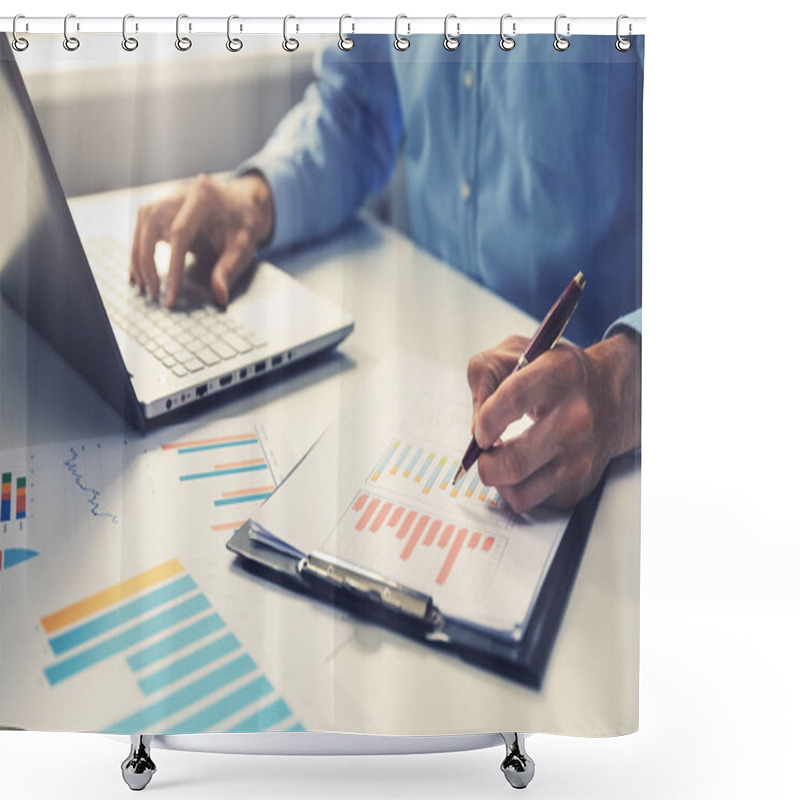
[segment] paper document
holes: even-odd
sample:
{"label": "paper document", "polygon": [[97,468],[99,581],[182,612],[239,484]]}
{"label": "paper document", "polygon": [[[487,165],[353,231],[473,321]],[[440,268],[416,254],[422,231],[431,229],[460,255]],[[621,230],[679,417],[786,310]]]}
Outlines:
{"label": "paper document", "polygon": [[470,436],[471,398],[464,374],[397,351],[384,358],[338,421],[332,425],[285,483],[254,516],[251,537],[295,555],[321,551],[430,595],[443,614],[515,637],[521,631],[570,517],[566,513],[543,511],[522,517],[513,513],[494,489],[482,485],[475,465],[455,486],[451,484]]}

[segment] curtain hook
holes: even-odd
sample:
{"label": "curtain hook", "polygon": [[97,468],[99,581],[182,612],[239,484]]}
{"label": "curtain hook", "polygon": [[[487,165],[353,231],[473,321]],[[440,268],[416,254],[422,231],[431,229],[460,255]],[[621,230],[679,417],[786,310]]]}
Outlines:
{"label": "curtain hook", "polygon": [[[126,14],[123,18],[122,27],[122,41],[121,45],[124,50],[131,52],[137,49],[139,45],[138,40],[134,37],[127,35],[127,24],[129,19],[135,19],[134,15],[130,14]],[[136,26],[136,30],[138,30],[138,23]]]}
{"label": "curtain hook", "polygon": [[456,37],[451,36],[448,32],[448,23],[450,19],[457,19],[456,14],[449,14],[445,17],[444,26],[444,36],[443,47],[449,51],[453,51],[459,48],[460,43],[457,37],[460,33],[460,23],[457,21],[456,30]]}
{"label": "curtain hook", "polygon": [[[192,40],[188,37],[182,35],[180,31],[180,23],[182,19],[188,18],[188,14],[179,14],[176,19],[176,38],[175,45],[177,49],[184,52],[190,49],[192,45]],[[188,28],[191,32],[191,23]]]}
{"label": "curtain hook", "polygon": [[[569,39],[560,36],[558,30],[559,20],[568,18],[566,14],[560,14],[555,17],[554,30],[555,38],[554,45],[555,49],[562,52],[568,49],[570,45]],[[567,25],[567,33],[569,36],[569,22]]]}
{"label": "curtain hook", "polygon": [[287,15],[284,19],[283,28],[283,41],[282,45],[284,50],[288,52],[295,52],[299,47],[299,41],[295,38],[289,38],[287,34],[288,25],[288,21],[297,18],[291,15]]}
{"label": "curtain hook", "polygon": [[[231,52],[237,52],[241,50],[243,46],[243,42],[240,38],[231,36],[231,22],[235,19],[239,19],[238,15],[232,15],[228,17],[227,24],[227,37],[226,48]],[[240,31],[242,30],[242,26],[240,24]]]}
{"label": "curtain hook", "polygon": [[[399,23],[400,19],[407,19],[406,15],[402,14],[395,17],[395,36],[394,47],[399,51],[406,51],[410,46],[410,39],[399,36]],[[410,23],[407,23],[408,32],[410,35]]]}
{"label": "curtain hook", "polygon": [[[623,19],[628,19],[628,15],[621,15],[617,18],[616,31],[617,40],[615,46],[620,52],[624,52],[630,49],[632,45],[631,40],[621,36],[620,31],[620,24]],[[629,23],[629,36],[633,26]]]}
{"label": "curtain hook", "polygon": [[[19,14],[13,17],[12,34],[13,38],[12,45],[17,52],[21,52],[27,49],[29,45],[28,39],[18,36],[17,31],[17,24],[19,19],[25,19],[25,15]],[[26,31],[27,29],[27,22],[26,24]]]}
{"label": "curtain hook", "polygon": [[[512,14],[504,14],[500,20],[500,40],[499,45],[502,50],[509,51],[515,47],[516,42],[511,36],[507,36],[504,32],[504,24],[506,19],[512,19]],[[512,22],[512,33],[516,33],[516,24]]]}
{"label": "curtain hook", "polygon": [[[64,36],[63,47],[70,52],[77,50],[80,45],[80,41],[75,37],[68,34],[68,21],[77,16],[74,14],[67,14],[64,19]],[[79,30],[79,23],[77,26],[77,30]]]}
{"label": "curtain hook", "polygon": [[[345,19],[352,19],[351,15],[345,14],[340,17],[339,24],[339,39],[338,46],[343,51],[348,51],[353,49],[355,43],[353,39],[344,36],[343,31],[343,24]],[[353,27],[353,32],[354,30],[354,24]]]}

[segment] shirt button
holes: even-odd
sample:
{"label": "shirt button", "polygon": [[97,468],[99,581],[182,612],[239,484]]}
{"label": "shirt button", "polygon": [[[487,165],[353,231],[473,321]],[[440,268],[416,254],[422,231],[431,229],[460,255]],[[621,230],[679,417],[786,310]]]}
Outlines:
{"label": "shirt button", "polygon": [[463,75],[463,84],[466,89],[471,89],[474,84],[474,73],[471,69],[467,69]]}
{"label": "shirt button", "polygon": [[465,180],[462,182],[460,191],[461,193],[461,197],[463,201],[468,201],[471,195],[472,190],[471,186],[469,182]]}

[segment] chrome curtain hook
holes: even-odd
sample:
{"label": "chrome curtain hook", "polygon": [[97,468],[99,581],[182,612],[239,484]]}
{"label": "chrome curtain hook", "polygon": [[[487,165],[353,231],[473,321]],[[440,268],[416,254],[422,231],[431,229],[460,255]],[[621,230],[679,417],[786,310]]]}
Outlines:
{"label": "chrome curtain hook", "polygon": [[[243,46],[243,41],[239,38],[231,36],[231,24],[234,19],[239,19],[238,15],[229,15],[227,22],[227,37],[226,48],[231,52],[237,52],[241,50]],[[242,29],[240,25],[240,32]]]}
{"label": "chrome curtain hook", "polygon": [[[504,24],[506,19],[512,19],[512,14],[503,14],[500,20],[500,40],[499,45],[502,50],[509,51],[513,49],[516,43],[514,38],[505,34],[504,31]],[[512,23],[512,33],[516,33],[516,27],[515,23]]]}
{"label": "chrome curtain hook", "polygon": [[297,19],[293,15],[288,15],[284,18],[283,29],[283,39],[282,46],[285,51],[290,52],[296,51],[299,47],[299,41],[295,38],[288,38],[288,24],[289,20]]}
{"label": "chrome curtain hook", "polygon": [[[352,19],[351,15],[345,14],[340,17],[339,24],[339,39],[338,46],[343,51],[348,51],[353,49],[355,43],[353,39],[344,36],[343,29],[344,19]],[[354,31],[354,25],[352,27]]]}
{"label": "chrome curtain hook", "polygon": [[[68,28],[68,24],[69,20],[75,18],[76,14],[67,14],[64,19],[64,36],[63,47],[70,52],[77,50],[80,45],[80,41],[75,37],[69,35]],[[79,30],[79,24],[76,29]]]}
{"label": "chrome curtain hook", "polygon": [[[399,36],[399,21],[402,19],[407,19],[406,15],[402,14],[395,17],[395,36],[394,47],[399,51],[406,51],[410,46],[410,39]],[[410,35],[410,23],[407,23],[407,30]]]}
{"label": "chrome curtain hook", "polygon": [[[617,18],[616,27],[616,33],[617,39],[615,46],[620,52],[624,52],[630,49],[632,45],[631,40],[621,36],[620,31],[620,24],[623,19],[628,19],[628,15],[621,15]],[[629,35],[632,29],[632,27],[629,23]]]}
{"label": "chrome curtain hook", "polygon": [[[569,39],[560,36],[558,28],[559,26],[559,20],[568,18],[566,14],[560,14],[555,17],[554,30],[555,39],[554,44],[555,49],[562,52],[568,49],[570,45]],[[567,33],[569,36],[569,22],[567,25]]]}
{"label": "chrome curtain hook", "polygon": [[[131,52],[137,49],[139,45],[138,40],[134,37],[127,35],[127,24],[129,19],[135,19],[134,15],[130,14],[126,14],[123,18],[122,27],[122,40],[121,45],[124,50]],[[136,25],[136,29],[138,30],[138,25]]]}
{"label": "chrome curtain hook", "polygon": [[[192,45],[192,40],[189,38],[182,35],[180,31],[180,23],[182,19],[188,18],[188,14],[179,14],[176,19],[176,38],[175,45],[177,49],[184,52],[190,49]],[[191,32],[191,23],[188,28]]]}
{"label": "chrome curtain hook", "polygon": [[448,23],[450,19],[457,19],[456,14],[449,14],[445,17],[444,26],[444,36],[443,47],[449,51],[453,51],[458,49],[460,43],[457,37],[460,33],[460,23],[457,21],[456,28],[456,37],[451,36],[448,32]]}
{"label": "chrome curtain hook", "polygon": [[17,29],[18,20],[25,19],[24,15],[19,14],[13,17],[12,32],[13,39],[12,44],[13,48],[18,52],[24,52],[28,47],[30,42],[26,38],[18,36]]}

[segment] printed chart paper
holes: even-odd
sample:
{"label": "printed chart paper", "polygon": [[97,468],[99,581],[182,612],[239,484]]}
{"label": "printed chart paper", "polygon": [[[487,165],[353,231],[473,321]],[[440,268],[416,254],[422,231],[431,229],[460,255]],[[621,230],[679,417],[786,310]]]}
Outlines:
{"label": "printed chart paper", "polygon": [[464,375],[397,351],[384,358],[337,423],[330,427],[292,476],[254,518],[253,537],[291,553],[321,551],[431,595],[443,614],[516,636],[522,628],[569,518],[568,514],[543,511],[522,517],[512,512],[495,490],[480,483],[476,465],[453,487],[452,480],[470,436],[471,403]]}

